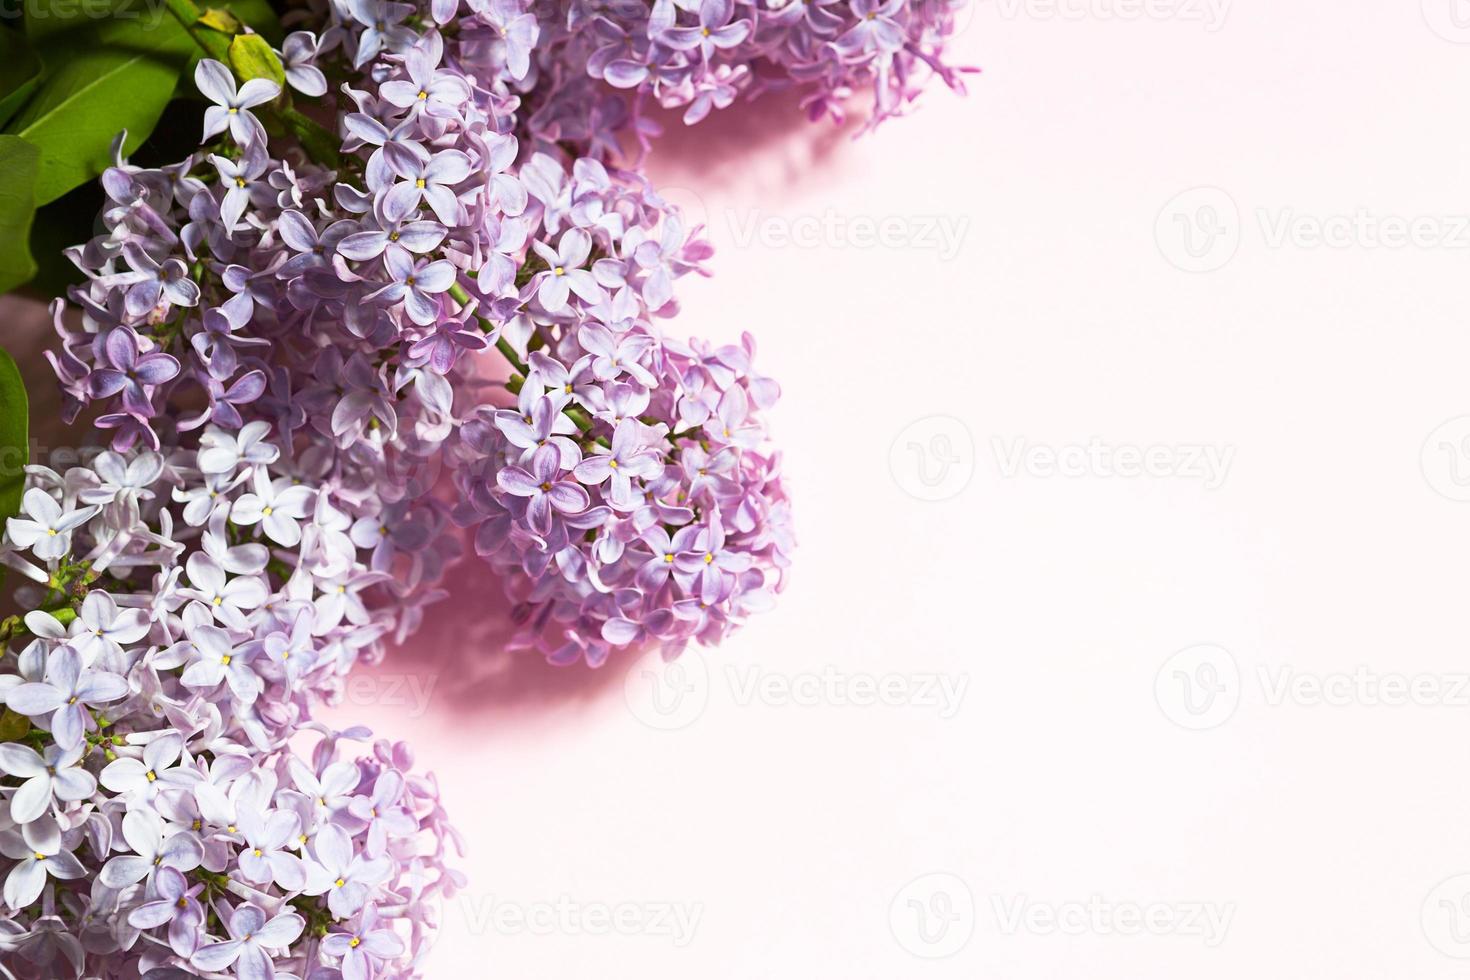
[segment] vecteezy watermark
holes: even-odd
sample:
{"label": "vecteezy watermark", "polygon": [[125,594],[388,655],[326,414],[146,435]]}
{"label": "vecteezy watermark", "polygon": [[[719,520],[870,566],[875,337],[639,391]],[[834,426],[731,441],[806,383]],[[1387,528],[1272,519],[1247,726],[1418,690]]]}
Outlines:
{"label": "vecteezy watermark", "polygon": [[413,719],[421,718],[427,713],[432,695],[439,678],[439,674],[353,672],[344,679],[342,689],[342,702],[355,707],[376,708],[408,708],[407,717]]}
{"label": "vecteezy watermark", "polygon": [[851,671],[831,665],[812,671],[775,671],[749,664],[725,663],[716,671],[698,654],[692,651],[667,664],[650,658],[632,665],[625,677],[625,698],[631,714],[650,727],[665,731],[685,728],[702,716],[716,687],[723,702],[739,709],[758,705],[771,708],[898,709],[925,711],[947,721],[958,713],[969,690],[969,676],[924,672],[867,673]]}
{"label": "vecteezy watermark", "polygon": [[1165,716],[1182,727],[1193,730],[1204,730],[1224,724],[1234,713],[1240,702],[1241,685],[1239,668],[1232,654],[1222,646],[1202,644],[1180,650],[1169,657],[1160,668],[1155,677],[1155,699]]}
{"label": "vecteezy watermark", "polygon": [[969,687],[969,676],[938,673],[893,673],[879,674],[853,673],[829,666],[820,671],[789,674],[764,670],[758,667],[727,664],[725,671],[734,703],[742,707],[759,703],[771,707],[874,707],[931,709],[942,719],[949,720],[958,713]]}
{"label": "vecteezy watermark", "polygon": [[1192,479],[1200,481],[1205,489],[1215,490],[1224,483],[1235,455],[1235,447],[1227,445],[1163,444],[1144,446],[1129,444],[1111,445],[1094,436],[1085,444],[1052,445],[1028,443],[1024,438],[1006,439],[993,436],[991,443],[1002,478],[1013,479],[1025,474],[1037,478],[1060,476],[1070,478],[1092,477],[1134,479],[1143,477],[1163,479]]}
{"label": "vecteezy watermark", "polygon": [[726,209],[726,219],[735,246],[742,249],[757,246],[764,249],[795,248],[842,248],[934,251],[941,261],[950,261],[959,254],[970,225],[970,217],[966,215],[846,215],[830,208],[819,215],[788,215],[764,212],[759,209],[740,210]]}
{"label": "vecteezy watermark", "polygon": [[1421,11],[1424,21],[1435,34],[1448,41],[1460,44],[1470,43],[1470,0],[1420,0]]}
{"label": "vecteezy watermark", "polygon": [[897,434],[890,447],[889,456],[890,471],[897,485],[911,496],[922,501],[937,502],[953,498],[963,491],[973,477],[976,457],[973,437],[964,422],[951,416],[935,415],[914,421]]}
{"label": "vecteezy watermark", "polygon": [[1206,32],[1214,33],[1223,27],[1230,11],[1232,0],[995,0],[994,5],[1004,20],[1026,19],[1070,22],[1091,21],[1168,21],[1201,25]]}
{"label": "vecteezy watermark", "polygon": [[1434,491],[1451,500],[1462,502],[1470,501],[1470,414],[1445,421],[1430,433],[1421,450],[1421,471],[1427,483]]}
{"label": "vecteezy watermark", "polygon": [[966,882],[953,874],[932,873],[918,877],[899,890],[890,903],[889,918],[891,932],[900,946],[912,955],[927,959],[939,959],[952,956],[961,951],[971,939],[976,927],[976,910],[973,896]]}
{"label": "vecteezy watermark", "polygon": [[[1301,212],[1292,207],[1258,207],[1252,212],[1254,229],[1262,245],[1268,249],[1329,250],[1470,250],[1470,214],[1451,213],[1406,215],[1376,212],[1367,208],[1325,214]],[[1224,267],[1236,256],[1250,222],[1242,222],[1240,207],[1231,195],[1218,187],[1201,187],[1185,191],[1169,201],[1156,218],[1155,235],[1160,252],[1175,267],[1188,272],[1212,272]]]}
{"label": "vecteezy watermark", "polygon": [[667,939],[677,948],[684,948],[693,941],[704,914],[704,904],[697,902],[634,901],[612,902],[580,901],[565,895],[542,901],[514,901],[489,896],[461,896],[461,906],[468,930],[474,935],[496,934],[506,936],[526,935],[537,936],[640,936]]}
{"label": "vecteezy watermark", "polygon": [[138,21],[143,30],[155,30],[167,13],[166,0],[0,0],[0,20],[9,21],[23,20],[28,24],[43,23],[52,19],[69,21],[86,20],[113,20]]}
{"label": "vecteezy watermark", "polygon": [[991,895],[990,901],[1001,934],[1011,936],[1023,933],[1041,936],[1170,936],[1199,939],[1208,948],[1216,948],[1224,942],[1236,912],[1236,904],[1195,901],[1146,901],[1113,900],[1095,894],[1084,900],[1054,902],[1034,900],[1024,895],[1012,896]]}
{"label": "vecteezy watermark", "polygon": [[1155,698],[1164,716],[1182,727],[1197,730],[1219,727],[1229,721],[1247,693],[1264,708],[1470,708],[1470,672],[1430,672],[1380,671],[1364,665],[1336,671],[1307,671],[1288,664],[1259,663],[1249,674],[1243,673],[1235,656],[1223,647],[1208,644],[1190,647],[1171,655],[1155,676]]}
{"label": "vecteezy watermark", "polygon": [[1155,221],[1155,238],[1159,250],[1170,263],[1183,271],[1199,273],[1214,271],[1223,267],[1234,257],[1241,240],[1241,224],[1238,206],[1231,195],[1218,187],[1197,187],[1178,194],[1161,209]]}
{"label": "vecteezy watermark", "polygon": [[1444,880],[1430,890],[1421,907],[1421,928],[1430,945],[1444,955],[1459,959],[1470,959],[1470,873],[1462,873]]}
{"label": "vecteezy watermark", "polygon": [[700,717],[709,703],[711,683],[709,666],[705,655],[700,649],[688,649],[676,660],[665,663],[650,657],[632,663],[624,679],[625,701],[631,714],[650,727],[660,730],[669,731],[685,728]]}
{"label": "vecteezy watermark", "polygon": [[[1236,903],[1166,900],[1139,901],[1114,899],[1098,894],[1075,900],[1039,900],[1024,894],[994,894],[987,896],[995,934],[1010,937],[1025,934],[1036,936],[1177,937],[1196,940],[1211,949],[1224,944],[1237,910]],[[949,873],[931,873],[915,878],[896,893],[889,906],[890,930],[900,946],[914,956],[929,959],[949,958],[962,950],[977,930],[979,917],[972,889],[964,879]]]}

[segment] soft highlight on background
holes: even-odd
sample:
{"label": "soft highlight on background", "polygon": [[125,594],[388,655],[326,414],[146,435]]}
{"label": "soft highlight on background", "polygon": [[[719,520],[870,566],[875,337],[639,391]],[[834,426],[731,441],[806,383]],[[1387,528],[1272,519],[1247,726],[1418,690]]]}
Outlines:
{"label": "soft highlight on background", "polygon": [[[1460,112],[1470,72],[1470,21],[1448,0],[1420,4],[982,0],[955,46],[956,61],[984,66],[966,100],[932,87],[916,113],[852,144],[844,131],[803,125],[788,99],[741,106],[657,145],[650,176],[710,225],[716,278],[681,282],[678,330],[725,342],[756,331],[761,368],[785,386],[773,422],[796,498],[800,556],[782,603],[715,654],[661,666],[615,659],[602,671],[558,670],[505,654],[506,610],[491,583],[465,575],[412,644],[351,681],[339,719],[412,741],[466,837],[469,890],[448,905],[428,976],[543,978],[1237,978],[1245,975],[1445,978],[1464,975],[1470,943],[1470,807],[1464,721],[1470,709],[1463,598],[1470,583],[1470,331],[1463,297],[1470,252],[1470,140]],[[7,322],[42,330],[35,310],[4,300]]]}

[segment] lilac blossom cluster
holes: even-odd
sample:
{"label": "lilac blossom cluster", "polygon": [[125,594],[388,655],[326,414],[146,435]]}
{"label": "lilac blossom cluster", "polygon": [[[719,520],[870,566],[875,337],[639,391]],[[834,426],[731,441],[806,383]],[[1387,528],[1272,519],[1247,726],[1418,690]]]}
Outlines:
{"label": "lilac blossom cluster", "polygon": [[965,0],[575,0],[539,7],[541,43],[537,46],[537,86],[527,96],[535,110],[528,116],[529,131],[545,139],[568,141],[599,159],[621,151],[618,131],[632,131],[644,149],[657,126],[644,115],[650,101],[665,109],[682,109],[683,124],[694,124],[743,95],[751,98],[767,91],[794,88],[801,92],[801,103],[811,119],[844,119],[856,94],[870,97],[866,129],[905,111],[932,77],[963,93],[963,75],[973,70],[946,64],[943,51]]}
{"label": "lilac blossom cluster", "polygon": [[[716,643],[774,596],[790,551],[789,510],[761,415],[777,398],[777,387],[752,369],[753,343],[723,348],[666,341],[658,322],[677,313],[674,280],[702,269],[711,249],[641,177],[586,158],[523,149],[516,134],[517,85],[533,68],[513,42],[533,26],[496,5],[468,10],[355,0],[320,36],[293,34],[305,54],[285,62],[341,81],[341,154],[332,170],[267,132],[256,112],[280,92],[263,78],[238,85],[223,64],[202,60],[195,81],[208,100],[203,151],[173,167],[145,170],[121,160],[104,175],[103,233],[71,253],[89,279],[72,297],[82,313],[80,328],[70,328],[56,307],[62,350],[55,361],[73,413],[93,404],[116,449],[176,443],[205,425],[235,435],[268,423],[309,476],[345,501],[355,543],[372,549],[371,568],[390,575],[400,630],[414,628],[456,554],[446,515],[477,526],[477,550],[503,572],[527,641],[559,663],[601,664],[612,647],[658,645],[671,655],[692,639]],[[665,575],[635,579],[628,567],[662,532],[680,543]],[[515,480],[547,471],[542,441],[557,447],[554,493]],[[508,361],[511,395],[483,379]],[[318,79],[286,75],[299,93],[321,89]]]}
{"label": "lilac blossom cluster", "polygon": [[[544,649],[553,663],[602,663],[614,648],[658,646],[671,659],[692,640],[713,647],[750,614],[771,607],[793,548],[789,504],[780,479],[780,454],[768,452],[760,411],[776,402],[778,387],[753,371],[754,342],[747,333],[742,345],[713,348],[701,343],[677,344],[617,314],[620,305],[631,319],[638,305],[625,285],[601,307],[589,306],[579,325],[539,334],[545,345],[533,352],[514,409],[482,409],[464,426],[464,443],[474,460],[458,472],[463,501],[454,515],[459,522],[476,525],[475,549],[522,590],[523,640]],[[628,327],[617,332],[604,324],[610,320]]]}
{"label": "lilac blossom cluster", "polygon": [[208,426],[195,450],[108,452],[63,473],[31,466],[21,514],[7,521],[0,561],[25,581],[16,595],[30,612],[0,623],[0,730],[0,965],[24,980],[89,976],[303,978],[413,977],[432,937],[439,901],[461,883],[445,863],[459,842],[446,821],[433,778],[413,774],[408,747],[383,741],[355,753],[349,744],[369,736],[364,728],[336,732],[311,719],[314,706],[337,698],[343,676],[356,662],[375,658],[392,614],[372,611],[367,594],[386,578],[352,539],[353,525],[334,492],[315,484],[269,440],[268,425],[254,421],[236,432]]}

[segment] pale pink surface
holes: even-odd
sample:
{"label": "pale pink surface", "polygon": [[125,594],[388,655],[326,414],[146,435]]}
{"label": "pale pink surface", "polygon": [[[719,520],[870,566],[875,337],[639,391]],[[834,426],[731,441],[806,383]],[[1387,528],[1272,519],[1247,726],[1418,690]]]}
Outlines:
{"label": "pale pink surface", "polygon": [[[505,615],[493,584],[467,574],[418,639],[354,687],[338,717],[414,743],[468,839],[469,891],[448,906],[430,977],[585,978],[1032,978],[1452,977],[1464,969],[1425,936],[1444,937],[1435,884],[1470,868],[1464,707],[1271,704],[1282,671],[1319,678],[1367,668],[1453,682],[1466,669],[1464,599],[1470,580],[1470,508],[1434,492],[1453,476],[1421,465],[1421,448],[1440,422],[1470,412],[1465,248],[1271,248],[1258,214],[1444,216],[1466,212],[1470,131],[1462,124],[1470,51],[1435,36],[1414,3],[1265,4],[1233,6],[1219,31],[1178,21],[1054,20],[986,1],[957,46],[960,60],[985,65],[967,101],[933,90],[917,114],[860,141],[780,121],[777,106],[740,107],[655,153],[654,179],[696,193],[713,226],[715,280],[682,282],[679,330],[729,342],[749,328],[760,338],[759,366],[786,387],[774,419],[797,501],[800,559],[782,604],[713,656],[682,666],[702,713],[659,716],[620,660],[595,674],[504,657]],[[1084,445],[1094,435],[1110,445],[1233,447],[1233,465],[1217,490],[1194,479],[1003,475],[1007,447]],[[968,218],[962,251],[947,262],[926,248],[739,245],[754,210],[779,221],[822,215]],[[1055,908],[1095,897],[1113,903],[1209,903],[1232,916],[1224,939],[1007,928],[1018,900]],[[1225,188],[1246,220],[1238,255],[1220,271],[1189,275],[1166,262],[1155,240],[1155,217],[1176,194],[1201,184]],[[1244,679],[1238,710],[1217,729],[1187,732],[1160,710],[1154,683],[1173,652],[1207,642],[1229,648]],[[913,957],[890,929],[890,909],[906,883],[931,872],[961,878],[975,899],[974,938],[949,959]],[[890,446],[907,425],[932,414],[956,417],[973,440],[974,479],[951,500],[917,501],[890,471]],[[781,683],[831,670],[845,677],[967,683],[959,711],[747,697],[751,678]],[[691,942],[660,934],[594,935],[563,920],[537,935],[509,927],[508,912],[563,900],[580,909],[671,904],[701,911]]]}
{"label": "pale pink surface", "polygon": [[[784,602],[717,654],[707,710],[685,729],[654,731],[629,710],[618,662],[597,676],[527,668],[528,679],[459,700],[462,669],[443,674],[423,718],[384,708],[376,726],[416,741],[470,840],[466,903],[449,909],[433,975],[532,978],[1031,978],[1454,977],[1462,967],[1426,941],[1420,911],[1436,882],[1470,868],[1464,708],[1271,705],[1257,672],[1464,672],[1470,507],[1438,496],[1420,473],[1420,446],[1441,421],[1470,411],[1465,249],[1268,248],[1255,210],[1416,216],[1465,213],[1470,133],[1462,123],[1470,51],[1436,37],[1413,4],[1358,3],[1236,5],[1216,33],[1192,23],[1011,18],[984,2],[957,48],[962,60],[985,65],[968,101],[934,90],[917,114],[857,143],[781,123],[765,105],[684,136],[654,158],[654,178],[697,192],[713,223],[716,279],[683,284],[681,330],[730,341],[749,328],[760,338],[760,365],[786,386],[774,418],[796,496],[802,550]],[[1235,446],[1228,480],[1002,477],[992,438],[1063,446],[1098,436],[1114,444]],[[955,718],[920,707],[745,704],[724,665],[776,674],[965,675],[971,687]],[[962,217],[971,222],[961,255],[946,263],[923,249],[736,246],[751,210],[787,219],[836,214]],[[1096,895],[1113,902],[1234,904],[1226,938],[1006,933],[1017,898],[1060,906]],[[525,907],[563,896],[578,904],[703,903],[703,918],[687,947],[659,935],[513,934],[476,920],[494,903]],[[1235,261],[1211,274],[1182,273],[1161,257],[1153,226],[1166,201],[1197,184],[1225,187],[1249,222]],[[1172,652],[1202,642],[1230,648],[1247,685],[1234,718],[1214,731],[1190,732],[1171,724],[1154,700],[1155,677]],[[979,454],[974,479],[959,497],[933,504],[906,496],[889,473],[889,445],[908,422],[936,413],[963,419]],[[976,900],[975,935],[957,956],[930,962],[911,957],[890,932],[890,904],[909,880],[934,871],[964,879]],[[439,655],[491,658],[441,623]],[[473,624],[480,604],[461,597],[442,619]]]}

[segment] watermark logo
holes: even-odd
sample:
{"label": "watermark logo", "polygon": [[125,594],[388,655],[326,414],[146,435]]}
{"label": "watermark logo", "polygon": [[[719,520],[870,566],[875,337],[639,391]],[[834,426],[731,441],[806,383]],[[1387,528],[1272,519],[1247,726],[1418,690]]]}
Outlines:
{"label": "watermark logo", "polygon": [[676,660],[665,662],[654,657],[635,662],[625,675],[624,686],[625,699],[631,713],[646,725],[662,731],[672,731],[687,727],[702,715],[709,702],[711,685],[709,668],[703,652],[692,649],[686,651]]}
{"label": "watermark logo", "polygon": [[1421,0],[1421,11],[1425,22],[1434,33],[1445,40],[1459,44],[1470,43],[1470,0]]}
{"label": "watermark logo", "polygon": [[902,490],[918,500],[936,502],[954,498],[966,488],[974,475],[976,454],[973,437],[963,421],[950,416],[936,415],[920,419],[912,423],[897,435],[890,448],[889,463],[892,476]]}
{"label": "watermark logo", "polygon": [[1208,948],[1218,947],[1224,942],[1236,912],[1236,904],[1192,901],[1168,902],[1164,901],[1142,902],[1110,899],[1095,894],[1084,900],[1054,902],[1033,900],[1024,895],[1010,897],[995,895],[990,899],[1000,933],[1008,936],[1023,933],[1041,936],[1170,936],[1198,939]]}
{"label": "watermark logo", "polygon": [[1165,205],[1156,219],[1155,237],[1162,256],[1176,268],[1193,273],[1215,272],[1235,258],[1246,235],[1269,250],[1399,251],[1403,249],[1457,251],[1470,249],[1470,214],[1454,213],[1393,214],[1361,207],[1332,213],[1306,213],[1291,207],[1255,207],[1245,219],[1235,199],[1221,188],[1201,187],[1182,192]]}
{"label": "watermark logo", "polygon": [[970,225],[970,217],[965,215],[846,215],[830,208],[819,214],[790,215],[765,213],[758,209],[743,211],[727,210],[726,219],[735,246],[742,249],[757,246],[767,250],[786,248],[819,249],[872,249],[933,251],[944,263],[953,259],[960,253]]}
{"label": "watermark logo", "polygon": [[1156,217],[1155,238],[1161,254],[1175,267],[1187,272],[1198,273],[1212,272],[1224,267],[1235,255],[1240,245],[1242,230],[1239,208],[1231,195],[1217,187],[1197,187],[1181,193],[1168,202]]}
{"label": "watermark logo", "polygon": [[581,901],[564,894],[552,900],[512,901],[488,895],[479,897],[461,896],[461,907],[467,928],[473,935],[590,936],[640,936],[668,940],[676,948],[686,948],[693,941],[704,914],[703,902],[634,901],[609,902]]}
{"label": "watermark logo", "polygon": [[1238,663],[1229,651],[1217,645],[1203,644],[1178,651],[1165,661],[1155,677],[1155,698],[1165,716],[1183,728],[1198,731],[1218,727],[1230,719],[1239,705],[1242,685]]}
{"label": "watermark logo", "polygon": [[927,959],[939,959],[953,956],[964,948],[974,933],[976,922],[975,901],[967,883],[956,875],[945,873],[930,873],[915,879],[902,888],[890,903],[889,917],[892,934],[900,946],[914,956]]}
{"label": "watermark logo", "polygon": [[1417,672],[1379,671],[1361,664],[1350,669],[1325,671],[1301,670],[1290,664],[1257,663],[1250,675],[1244,674],[1231,652],[1214,645],[1199,645],[1182,650],[1167,659],[1155,677],[1155,697],[1165,717],[1190,730],[1215,728],[1230,720],[1246,694],[1263,708],[1346,708],[1353,709],[1416,708],[1470,709],[1470,673],[1430,671]]}
{"label": "watermark logo", "polygon": [[775,671],[743,663],[724,663],[717,671],[700,655],[691,651],[677,660],[665,664],[651,658],[633,667],[625,677],[625,696],[632,715],[651,727],[666,731],[686,728],[702,716],[716,693],[733,708],[760,706],[778,709],[891,709],[930,712],[947,721],[959,713],[969,690],[969,675],[926,672],[859,673],[834,665],[807,671]]}
{"label": "watermark logo", "polygon": [[1024,474],[1036,478],[1062,477],[1071,478],[1091,477],[1133,479],[1142,478],[1198,480],[1206,490],[1218,489],[1224,483],[1235,455],[1235,447],[1197,444],[1157,445],[1109,444],[1096,437],[1083,444],[1054,445],[1031,443],[1020,437],[1008,440],[993,436],[991,444],[1001,476],[1010,480]]}
{"label": "watermark logo", "polygon": [[1460,502],[1470,501],[1470,414],[1448,420],[1432,431],[1421,449],[1421,470],[1426,481],[1433,490],[1448,499]]}
{"label": "watermark logo", "polygon": [[1470,872],[1453,876],[1441,882],[1430,891],[1421,907],[1421,927],[1428,942],[1440,953],[1456,959],[1470,959]]}
{"label": "watermark logo", "polygon": [[1231,7],[1231,0],[997,0],[995,5],[1004,20],[1024,19],[1070,22],[1092,21],[1111,22],[1128,22],[1147,21],[1198,24],[1208,33],[1218,32],[1224,25]]}

